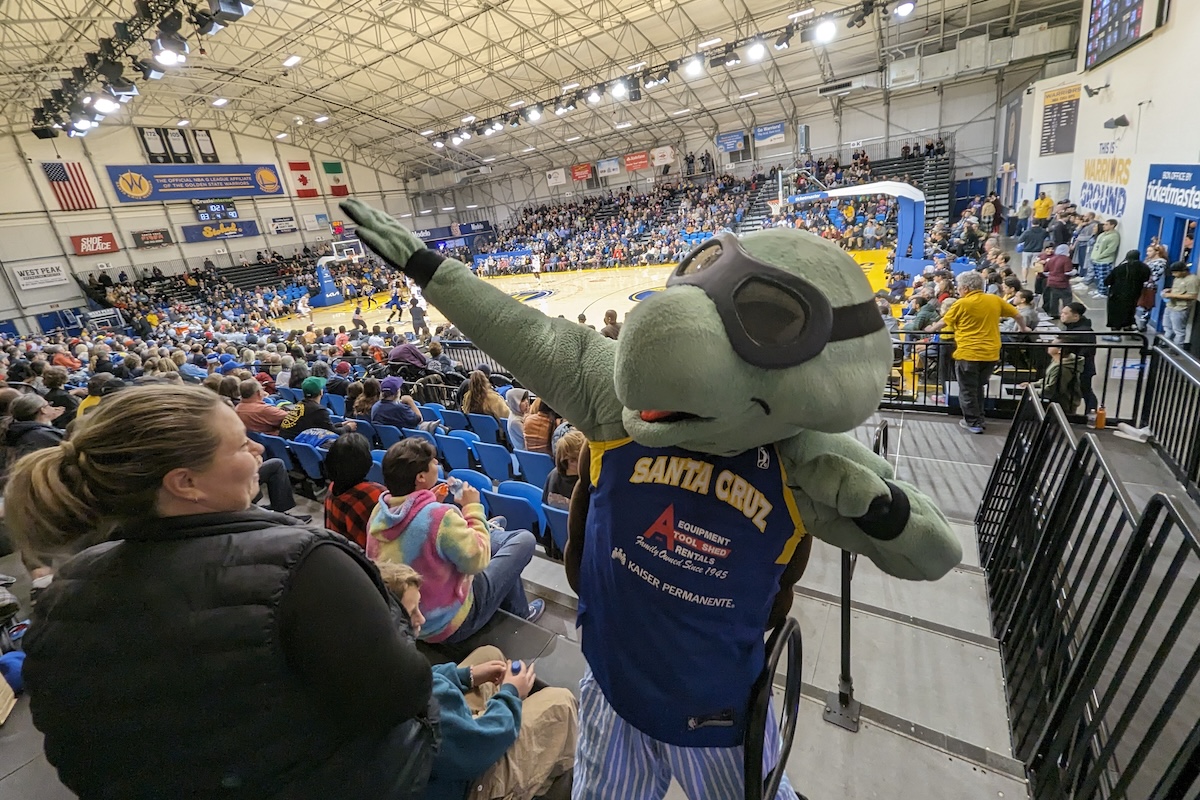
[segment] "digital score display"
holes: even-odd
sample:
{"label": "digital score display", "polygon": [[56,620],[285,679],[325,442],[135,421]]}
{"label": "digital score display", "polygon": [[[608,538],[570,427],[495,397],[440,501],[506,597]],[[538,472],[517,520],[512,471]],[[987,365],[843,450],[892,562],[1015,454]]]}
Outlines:
{"label": "digital score display", "polygon": [[212,200],[210,201],[195,201],[194,205],[198,222],[210,222],[226,220],[235,220],[240,219],[233,200]]}
{"label": "digital score display", "polygon": [[1165,20],[1166,6],[1161,0],[1092,0],[1091,11],[1089,15],[1084,69],[1091,69],[1122,52],[1148,35]]}

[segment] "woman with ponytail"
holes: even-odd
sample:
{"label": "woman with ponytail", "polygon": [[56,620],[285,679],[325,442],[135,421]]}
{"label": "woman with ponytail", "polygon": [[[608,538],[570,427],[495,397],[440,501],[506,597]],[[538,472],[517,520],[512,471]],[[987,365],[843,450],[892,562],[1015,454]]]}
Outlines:
{"label": "woman with ponytail", "polygon": [[124,389],[77,422],[69,440],[26,456],[14,465],[6,493],[7,519],[17,546],[27,553],[67,559],[37,604],[25,643],[25,676],[34,724],[44,733],[45,754],[66,786],[83,798],[416,798],[424,791],[436,728],[428,719],[431,671],[413,643],[406,614],[386,590],[375,567],[344,538],[254,506],[262,453],[226,400],[201,387],[157,385]]}

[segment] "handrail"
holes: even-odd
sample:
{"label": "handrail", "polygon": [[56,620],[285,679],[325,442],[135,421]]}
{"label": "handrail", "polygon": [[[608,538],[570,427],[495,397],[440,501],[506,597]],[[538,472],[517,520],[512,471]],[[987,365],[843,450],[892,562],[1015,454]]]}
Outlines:
{"label": "handrail", "polygon": [[1194,423],[1200,416],[1200,362],[1173,342],[1160,337],[1155,341],[1150,353],[1150,367],[1141,423],[1149,427],[1152,434],[1152,446],[1192,496],[1200,500],[1200,428]]}
{"label": "handrail", "polygon": [[1061,410],[1053,405],[1042,411],[1036,395],[1028,390],[988,487],[1016,487],[998,497],[987,497],[977,517],[982,561],[986,570],[993,631],[1000,642],[1015,756],[1025,761],[1034,800],[1067,797],[1145,797],[1157,800],[1187,796],[1200,788],[1195,760],[1200,754],[1200,651],[1196,648],[1195,631],[1200,625],[1200,526],[1166,495],[1156,494],[1140,514],[1091,434],[1076,440]]}

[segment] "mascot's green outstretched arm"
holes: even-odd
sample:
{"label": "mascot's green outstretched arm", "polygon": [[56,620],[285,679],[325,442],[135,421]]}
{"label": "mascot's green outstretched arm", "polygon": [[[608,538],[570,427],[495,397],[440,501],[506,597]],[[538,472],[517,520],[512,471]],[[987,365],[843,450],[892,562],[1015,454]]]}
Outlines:
{"label": "mascot's green outstretched arm", "polygon": [[587,327],[566,320],[550,318],[476,278],[464,264],[429,251],[419,239],[390,216],[351,199],[340,206],[359,226],[358,235],[371,249],[417,282],[426,297],[462,331],[470,340],[512,372],[515,377],[583,432],[590,441],[614,440],[627,436],[621,421],[622,407],[613,388],[616,342]]}

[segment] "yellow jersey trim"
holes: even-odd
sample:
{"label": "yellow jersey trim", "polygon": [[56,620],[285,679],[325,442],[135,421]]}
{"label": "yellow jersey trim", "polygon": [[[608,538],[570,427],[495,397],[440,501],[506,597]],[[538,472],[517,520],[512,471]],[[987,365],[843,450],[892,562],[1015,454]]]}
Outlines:
{"label": "yellow jersey trim", "polygon": [[589,441],[590,459],[590,480],[593,487],[598,486],[601,471],[603,454],[608,450],[612,450],[633,442],[632,437],[626,437],[621,439],[605,441]]}
{"label": "yellow jersey trim", "polygon": [[779,453],[778,448],[774,448],[780,470],[783,483],[783,492],[786,507],[795,525],[794,534],[785,543],[780,555],[775,563],[785,565],[789,563],[793,556],[796,548],[807,532],[800,514],[796,505],[794,496],[788,483],[786,470],[783,463],[783,459]]}

